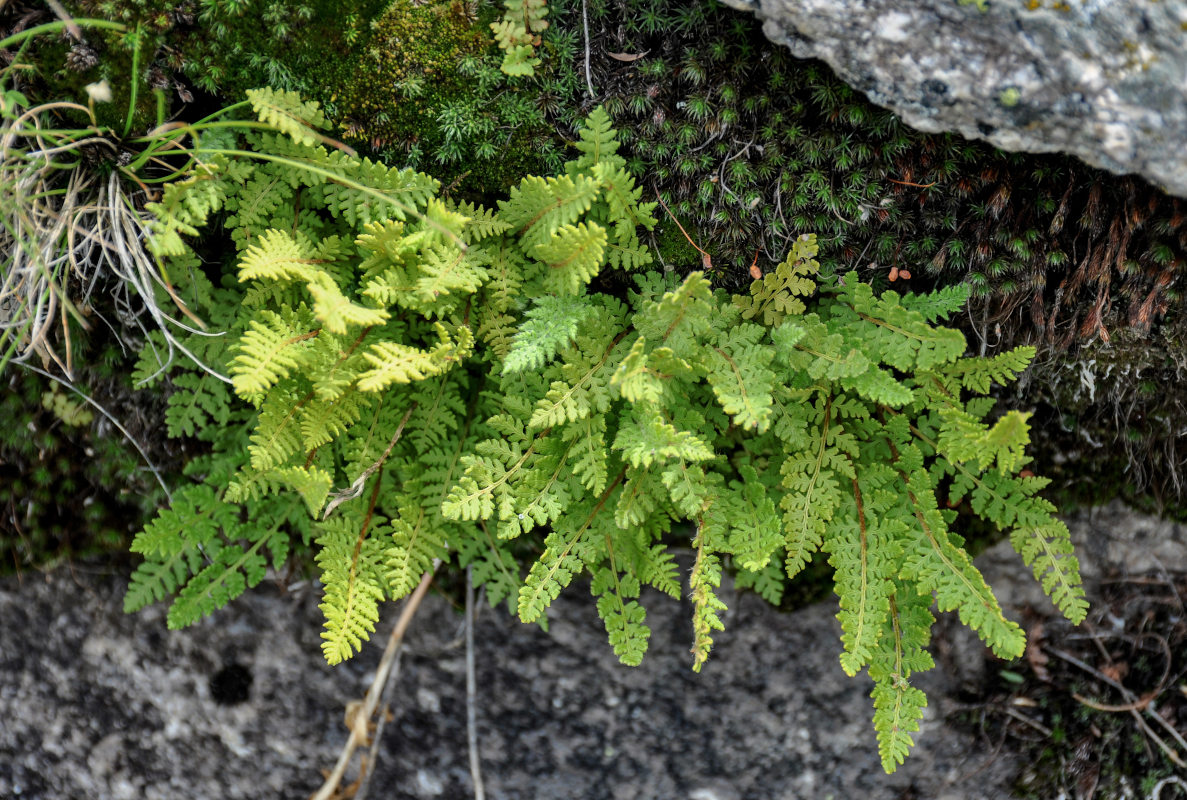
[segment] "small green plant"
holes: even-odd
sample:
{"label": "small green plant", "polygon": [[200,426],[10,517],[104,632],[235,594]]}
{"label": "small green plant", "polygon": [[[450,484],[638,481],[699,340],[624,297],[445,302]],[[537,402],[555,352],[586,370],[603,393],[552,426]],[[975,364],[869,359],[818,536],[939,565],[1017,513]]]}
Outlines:
{"label": "small green plant", "polygon": [[[144,210],[157,185],[185,175],[195,164],[186,136],[197,144],[200,133],[228,124],[211,118],[196,125],[166,123],[164,93],[156,88],[156,126],[142,136],[131,136],[137,105],[139,34],[132,31],[134,37],[128,106],[115,127],[101,124],[95,108],[111,101],[113,91],[106,81],[87,86],[87,103],[61,101],[36,103],[11,87],[15,62],[0,73],[0,184],[7,198],[0,212],[0,273],[0,370],[11,358],[24,362],[36,354],[44,364],[54,363],[68,378],[74,375],[74,349],[71,327],[90,329],[101,292],[111,293],[106,307],[115,309],[120,327],[136,331],[128,338],[139,339],[151,328],[161,333],[171,355],[175,349],[197,360],[174,332],[199,333],[203,324],[172,291],[168,277],[145,248],[151,216]],[[67,23],[53,23],[0,40],[0,49],[18,44],[24,49],[39,35],[64,29]],[[122,25],[100,20],[75,19],[70,25],[127,31]]]}
{"label": "small green plant", "polygon": [[[696,553],[688,584],[694,607],[693,667],[705,663],[724,606],[716,591],[729,564],[766,595],[823,551],[834,571],[843,631],[841,666],[850,675],[867,666],[874,683],[874,722],[884,767],[891,771],[907,754],[926,699],[909,678],[933,664],[926,650],[934,606],[955,611],[1002,657],[1022,654],[1024,633],[1005,617],[950,526],[959,504],[1002,528],[1064,614],[1079,621],[1087,610],[1066,529],[1037,494],[1047,482],[1026,472],[1027,415],[1011,411],[990,423],[990,385],[1014,379],[1034,353],[1025,347],[990,358],[966,358],[964,336],[934,323],[964,306],[962,286],[924,295],[876,294],[853,273],[818,284],[814,237],[799,238],[786,260],[739,296],[713,291],[703,274],[635,273],[651,260],[637,233],[654,225],[653,204],[643,203],[604,110],[593,111],[561,176],[524,178],[495,209],[441,200],[432,178],[325,151],[309,125],[320,120],[315,106],[271,93],[264,118],[288,133],[247,132],[235,151],[253,158],[215,158],[201,174],[165,189],[155,247],[177,264],[178,289],[203,300],[231,332],[221,355],[235,395],[209,376],[186,370],[173,377],[172,431],[192,430],[212,443],[212,455],[190,464],[191,483],[137,536],[132,549],[144,556],[125,598],[129,612],[171,595],[170,627],[188,625],[260,581],[297,541],[313,541],[325,589],[323,650],[330,664],[351,657],[375,627],[381,600],[405,596],[438,559],[470,567],[494,604],[505,600],[524,622],[542,621],[552,600],[579,575],[588,574],[613,649],[627,665],[641,662],[650,636],[638,598],[645,583],[677,598],[683,592],[671,548],[684,543]],[[237,251],[234,281],[215,287],[198,271],[185,239],[220,209]],[[159,378],[165,365],[147,348],[138,369]]]}
{"label": "small green plant", "polygon": [[41,398],[41,403],[44,408],[50,411],[60,422],[71,427],[82,427],[90,425],[94,418],[93,414],[83,402],[69,397],[60,390],[57,384],[53,384],[49,391],[43,392]]}
{"label": "small green plant", "polygon": [[509,75],[526,76],[533,75],[536,67],[540,66],[540,59],[536,57],[536,48],[542,43],[540,34],[548,28],[548,8],[546,0],[504,0],[505,12],[501,19],[490,26],[504,55],[501,70]]}
{"label": "small green plant", "polygon": [[546,123],[535,80],[513,88],[499,66],[502,57],[487,26],[480,21],[486,14],[474,16],[472,7],[456,0],[425,3],[396,0],[338,61],[338,68],[329,71],[321,91],[327,116],[342,128],[344,140],[389,161],[417,168],[431,167],[453,195],[481,197],[485,194],[501,195],[523,175],[539,171],[546,162],[558,169],[562,161],[552,127]]}
{"label": "small green plant", "polygon": [[[62,7],[76,18],[101,18],[121,27],[104,30],[86,29],[82,36],[43,37],[32,53],[39,68],[33,95],[70,96],[86,83],[108,80],[115,92],[115,104],[123,106],[134,73],[147,84],[164,91],[171,112],[195,102],[194,89],[232,101],[241,100],[246,90],[264,84],[280,89],[310,92],[320,89],[328,66],[362,36],[388,4],[386,0],[359,0],[346,6],[333,0],[194,0],[182,4],[171,0],[63,0]],[[137,119],[150,123],[156,99],[142,92]],[[133,43],[139,53],[135,66],[129,71]]]}
{"label": "small green plant", "polygon": [[[91,406],[55,382],[29,369],[11,369],[0,378],[0,419],[6,421],[0,433],[0,574],[43,568],[56,562],[126,552],[133,536],[167,498],[137,450],[127,447],[124,436],[96,412],[93,416]],[[93,340],[87,340],[92,347],[79,353],[86,367],[78,374],[95,402],[109,408],[119,408],[127,430],[144,441],[144,428],[127,411],[133,402],[144,403],[145,398],[124,388],[110,366],[122,360],[119,348],[112,344],[107,352],[95,352]],[[159,467],[170,466],[162,448],[147,453]],[[162,412],[164,401],[148,405],[148,411]],[[176,451],[178,442],[168,442],[169,449]]]}
{"label": "small green plant", "polygon": [[[95,107],[111,101],[112,92],[106,82],[88,86],[88,104],[62,101],[35,103],[9,86],[16,63],[0,71],[0,182],[5,198],[0,214],[0,371],[11,358],[21,363],[37,355],[46,366],[52,362],[69,378],[74,374],[72,328],[90,329],[100,293],[107,291],[126,338],[165,348],[167,364],[177,351],[199,365],[204,363],[195,349],[181,342],[190,335],[215,336],[174,290],[165,267],[147,245],[155,218],[147,209],[166,182],[182,180],[210,169],[205,160],[223,155],[220,136],[241,127],[283,130],[294,124],[272,102],[273,92],[264,89],[195,123],[166,122],[164,93],[156,88],[156,126],[142,135],[131,135],[137,106],[140,35],[134,31],[132,79],[126,112],[115,128],[100,124]],[[23,51],[38,35],[60,31],[67,23],[52,23],[0,40],[0,49],[20,44]],[[126,31],[122,25],[101,20],[74,19],[71,25]],[[260,111],[261,121],[235,119],[240,109],[252,106]],[[80,114],[86,124],[74,122]]]}

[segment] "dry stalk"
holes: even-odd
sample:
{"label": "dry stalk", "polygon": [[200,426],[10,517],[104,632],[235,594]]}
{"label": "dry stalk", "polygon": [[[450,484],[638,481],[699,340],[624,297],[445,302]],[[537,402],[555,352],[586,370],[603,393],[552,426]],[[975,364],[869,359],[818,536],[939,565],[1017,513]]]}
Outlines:
{"label": "dry stalk", "polygon": [[[93,125],[68,132],[44,128],[44,120],[61,110],[91,113],[87,107],[71,103],[52,103],[31,107],[7,122],[0,132],[0,187],[5,195],[0,224],[0,366],[9,352],[18,363],[37,355],[45,368],[54,363],[65,375],[73,377],[73,348],[67,317],[71,317],[85,329],[90,326],[82,312],[88,309],[97,286],[108,289],[122,323],[137,327],[146,342],[150,329],[162,332],[168,352],[158,359],[164,371],[179,352],[222,381],[227,377],[205,366],[175,334],[222,335],[208,333],[166,280],[146,248],[150,215],[142,208],[148,192],[137,176],[118,164],[119,146]],[[193,324],[187,324],[159,305],[157,296],[168,297]],[[88,164],[97,156],[111,171],[104,177],[97,165]],[[60,342],[55,346],[55,330],[61,327]]]}
{"label": "dry stalk", "polygon": [[[347,719],[350,734],[333,769],[320,789],[311,796],[310,800],[330,800],[344,795],[337,793],[356,751],[371,744],[371,729],[402,641],[414,615],[427,592],[433,576],[441,561],[435,560],[432,569],[425,572],[419,584],[407,600],[390,636],[374,679],[364,699],[348,706]],[[374,760],[364,758],[355,787],[362,785],[373,766]]]}

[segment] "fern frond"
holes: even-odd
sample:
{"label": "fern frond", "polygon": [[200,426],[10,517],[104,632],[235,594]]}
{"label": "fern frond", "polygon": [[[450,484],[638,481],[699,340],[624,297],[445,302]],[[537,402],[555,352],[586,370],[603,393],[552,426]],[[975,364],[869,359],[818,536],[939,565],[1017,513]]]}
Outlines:
{"label": "fern frond", "polygon": [[587,348],[582,348],[577,359],[567,362],[562,368],[562,376],[567,380],[553,380],[544,398],[538,401],[528,423],[530,429],[539,429],[560,425],[582,419],[595,412],[603,413],[608,409],[613,398],[610,389],[609,382],[622,354],[619,345],[624,333],[620,333],[607,343],[604,350],[598,353],[598,346],[605,341],[605,337],[592,337],[588,344],[593,346],[593,353]]}
{"label": "fern frond", "polygon": [[767,493],[755,468],[749,465],[740,465],[739,470],[740,480],[730,482],[731,493],[721,500],[729,510],[729,550],[743,568],[757,574],[763,573],[773,554],[784,544],[784,535],[774,501]]}
{"label": "fern frond", "polygon": [[988,358],[962,358],[952,364],[943,366],[942,370],[946,375],[959,378],[961,385],[966,389],[982,395],[988,394],[993,383],[1004,385],[1016,379],[1029,365],[1033,359],[1036,351],[1033,346],[1020,346]]}
{"label": "fern frond", "polygon": [[328,497],[332,482],[331,474],[315,465],[309,467],[295,466],[244,471],[227,485],[226,497],[230,502],[245,503],[258,500],[269,494],[279,494],[283,489],[295,492],[304,502],[310,517],[318,517]]}
{"label": "fern frond", "polygon": [[1068,529],[1062,521],[1053,519],[1043,526],[1021,526],[1013,530],[1010,535],[1011,545],[1022,557],[1025,564],[1032,568],[1035,579],[1041,583],[1044,591],[1063,615],[1074,624],[1079,624],[1086,618],[1088,607],[1079,571],[1079,562],[1075,556]]}
{"label": "fern frond", "polygon": [[881,361],[900,371],[928,370],[942,364],[953,362],[963,354],[966,346],[964,336],[956,329],[931,326],[920,312],[910,310],[901,304],[899,296],[893,292],[886,292],[876,298],[870,285],[859,282],[854,271],[846,276],[844,285],[838,293],[838,299],[849,305],[862,321],[873,324],[865,326],[864,345],[867,352],[876,352]]}
{"label": "fern frond", "polygon": [[[408,168],[389,167],[366,159],[356,159],[339,152],[328,154],[320,146],[311,160],[334,177],[321,182],[310,192],[312,201],[324,204],[327,211],[352,226],[392,219],[404,221],[410,212],[425,208],[441,186],[438,181],[427,175]],[[374,191],[386,197],[387,201],[376,199]],[[373,191],[360,191],[359,185]]]}
{"label": "fern frond", "polygon": [[651,342],[665,344],[678,354],[697,347],[701,335],[708,331],[711,325],[714,308],[711,302],[710,284],[701,272],[693,272],[674,290],[665,293],[659,301],[645,304],[632,318],[636,329]]}
{"label": "fern frond", "polygon": [[313,307],[314,316],[322,323],[323,329],[331,333],[342,335],[347,333],[352,326],[368,327],[382,324],[391,316],[385,309],[362,306],[354,303],[342,293],[340,288],[331,276],[324,272],[319,272],[307,283],[307,288],[314,302]]}
{"label": "fern frond", "polygon": [[328,128],[329,124],[316,101],[304,101],[297,92],[264,87],[260,89],[247,90],[246,95],[259,120],[290,136],[296,143],[308,146],[314,145],[323,138],[315,130]]}
{"label": "fern frond", "polygon": [[875,709],[873,721],[878,740],[879,755],[885,772],[891,773],[903,762],[913,744],[912,734],[918,732],[926,701],[923,692],[908,683],[911,674],[932,668],[935,664],[925,648],[930,637],[930,629],[935,620],[929,610],[930,599],[904,590],[898,583],[889,600],[889,612],[869,670],[876,686],[871,694]]}
{"label": "fern frond", "polygon": [[905,539],[901,575],[917,584],[920,592],[935,593],[937,606],[941,611],[958,610],[962,622],[978,633],[995,654],[1003,658],[1016,658],[1022,655],[1025,645],[1025,638],[1018,624],[1005,618],[997,600],[966,552],[952,543],[945,523],[936,504],[932,479],[922,467],[923,460],[918,448],[911,444],[899,456],[899,469],[906,481],[908,494],[916,522],[915,535]]}
{"label": "fern frond", "polygon": [[302,238],[295,238],[280,230],[266,230],[255,243],[248,248],[239,261],[239,278],[241,282],[255,279],[281,281],[288,280],[304,282],[312,281],[317,274],[311,243]]}
{"label": "fern frond", "polygon": [[501,70],[508,75],[527,76],[534,74],[534,67],[539,66],[540,60],[535,57],[534,47],[540,44],[539,34],[548,28],[547,16],[548,10],[546,0],[504,0],[505,11],[502,19],[489,25],[500,48],[505,52]]}
{"label": "fern frond", "polygon": [[747,322],[723,331],[709,355],[709,382],[722,408],[742,429],[752,429],[764,434],[770,425],[772,410],[772,394],[777,377],[769,367],[775,354],[772,348],[758,344],[766,332],[760,327]]}
{"label": "fern frond", "polygon": [[471,248],[464,251],[457,247],[445,243],[435,245],[422,251],[417,267],[420,275],[413,284],[413,290],[422,304],[431,305],[435,303],[445,306],[442,300],[472,294],[479,289],[486,280],[488,275],[485,265],[488,259],[486,252],[480,248]]}
{"label": "fern frond", "polygon": [[830,444],[835,423],[832,417],[831,400],[818,400],[814,407],[814,419],[808,426],[810,449],[789,455],[781,465],[782,485],[787,491],[780,504],[784,512],[784,530],[786,534],[786,569],[789,578],[795,576],[808,562],[821,545],[824,535],[843,499],[836,471],[839,467],[841,477],[855,477],[851,465],[847,465],[845,456]]}
{"label": "fern frond", "polygon": [[611,379],[610,386],[617,388],[622,397],[632,403],[654,404],[659,402],[665,391],[664,382],[659,371],[652,368],[647,352],[645,337],[639,336],[616,370]]}
{"label": "fern frond", "polygon": [[592,504],[582,504],[558,523],[545,539],[545,548],[538,560],[534,562],[518,595],[518,615],[522,622],[533,622],[540,618],[551,603],[567,585],[593,561],[598,551],[598,536],[590,530],[599,517],[618,484],[618,479]]}
{"label": "fern frond", "polygon": [[991,427],[987,426],[976,416],[954,406],[946,406],[939,411],[941,426],[937,440],[938,451],[952,462],[962,464],[969,461],[977,463],[979,470],[984,471],[996,462],[997,469],[1004,473],[1013,472],[1028,460],[1025,454],[1025,448],[1029,441],[1028,413],[1013,410],[1004,415]]}
{"label": "fern frond", "polygon": [[698,520],[697,532],[693,544],[696,556],[689,578],[689,585],[693,607],[694,644],[692,649],[693,659],[693,670],[699,672],[708,658],[713,643],[712,632],[725,630],[719,614],[727,608],[717,595],[721,580],[721,566],[717,551],[723,540],[724,532],[721,519],[710,513]]}
{"label": "fern frond", "polygon": [[806,234],[797,238],[786,258],[773,270],[751,284],[749,296],[735,296],[733,302],[741,311],[743,320],[756,319],[768,327],[778,327],[787,316],[797,316],[804,313],[805,305],[802,299],[812,294],[817,286],[813,277],[818,273],[819,265],[815,258],[818,251],[815,234]]}
{"label": "fern frond", "polygon": [[394,383],[409,383],[448,371],[465,357],[472,347],[473,341],[472,335],[466,327],[458,328],[456,342],[445,327],[439,323],[435,326],[441,342],[430,351],[390,342],[381,342],[374,344],[364,353],[364,358],[373,366],[359,375],[358,386],[362,392],[379,392]]}
{"label": "fern frond", "polygon": [[226,383],[209,374],[188,372],[177,376],[172,381],[174,391],[169,397],[165,417],[167,434],[171,437],[196,436],[198,432],[212,427],[226,425],[231,416],[231,398]]}
{"label": "fern frond", "polygon": [[258,406],[262,401],[267,390],[305,364],[309,340],[319,334],[317,330],[303,330],[296,319],[288,319],[273,311],[262,309],[250,322],[248,328],[234,347],[238,354],[231,363],[232,385],[239,396]]}
{"label": "fern frond", "polygon": [[532,247],[532,255],[543,263],[547,268],[543,285],[546,291],[577,296],[600,271],[603,261],[607,240],[606,230],[593,221],[574,225],[566,225],[553,231],[549,239]]}
{"label": "fern frond", "polygon": [[407,595],[417,586],[423,573],[431,569],[434,559],[445,558],[449,537],[445,530],[435,525],[431,509],[422,503],[413,490],[402,495],[398,502],[399,514],[391,522],[391,540],[384,552],[385,575],[392,599],[399,599]]}
{"label": "fern frond", "polygon": [[653,410],[634,408],[628,415],[619,429],[613,444],[613,449],[621,451],[624,459],[634,467],[649,467],[653,464],[674,460],[685,462],[699,462],[713,459],[716,455],[712,447],[699,436],[689,431],[681,431]]}
{"label": "fern frond", "polygon": [[528,177],[522,180],[518,186],[512,188],[508,200],[499,202],[500,216],[519,235],[524,251],[529,252],[536,247],[547,243],[555,231],[577,222],[599,196],[601,188],[595,178],[580,175],[549,178]]}
{"label": "fern frond", "polygon": [[931,324],[939,320],[948,318],[953,314],[964,309],[970,295],[970,288],[966,283],[943,287],[925,294],[909,293],[901,298],[901,305],[910,311],[919,313],[927,323]]}
{"label": "fern frond", "polygon": [[511,347],[504,360],[503,373],[514,373],[526,370],[539,370],[554,357],[561,348],[571,343],[580,326],[597,310],[589,296],[562,296],[544,295],[525,314],[525,318],[514,337]]}
{"label": "fern frond", "polygon": [[489,263],[487,267],[488,279],[479,295],[477,337],[487,344],[498,358],[506,358],[511,348],[516,329],[516,319],[510,312],[515,308],[524,278],[523,270],[527,265],[527,261],[517,248],[504,238],[494,244],[484,246]]}
{"label": "fern frond", "polygon": [[379,617],[378,604],[384,599],[387,582],[383,565],[383,530],[374,519],[362,520],[354,515],[343,515],[319,524],[316,542],[321,547],[316,557],[325,591],[320,606],[326,621],[322,637],[322,650],[327,663],[333,665],[350,658],[374,630]]}
{"label": "fern frond", "polygon": [[272,403],[265,400],[255,430],[251,433],[248,451],[251,465],[255,470],[264,471],[288,462],[301,451],[303,445],[299,421],[299,414],[304,403],[292,397],[290,392],[278,389],[273,391]]}
{"label": "fern frond", "polygon": [[606,419],[604,415],[594,415],[562,428],[561,437],[570,447],[570,465],[574,475],[591,494],[598,495],[604,490],[608,476],[609,455],[606,446]]}
{"label": "fern frond", "polygon": [[453,444],[454,434],[464,424],[466,408],[465,398],[470,382],[467,375],[458,369],[446,374],[417,383],[411,397],[416,406],[408,423],[408,435],[417,453],[427,453],[447,444]]}
{"label": "fern frond", "polygon": [[604,624],[613,650],[623,665],[639,666],[646,652],[651,631],[645,624],[646,611],[635,599],[625,600],[639,595],[639,580],[628,574],[620,579],[612,566],[599,568],[591,584],[591,593],[598,597],[597,610]]}
{"label": "fern frond", "polygon": [[508,222],[500,218],[495,210],[486,208],[481,205],[466,201],[457,203],[454,207],[458,213],[467,218],[466,224],[463,231],[463,237],[466,244],[471,245],[481,241],[509,231],[511,226]]}
{"label": "fern frond", "polygon": [[199,567],[207,557],[214,557],[221,548],[220,531],[235,526],[238,510],[217,496],[211,486],[200,484],[175,491],[172,506],[162,511],[141,531],[134,537],[130,550],[144,556],[146,560],[132,574],[124,602],[124,610],[130,613],[173,594]]}
{"label": "fern frond", "polygon": [[878,539],[875,527],[878,521],[867,514],[858,479],[851,479],[853,511],[831,524],[822,546],[830,554],[829,563],[834,569],[835,589],[840,601],[840,611],[837,616],[841,624],[844,649],[840,659],[842,669],[852,677],[873,658],[873,652],[889,610],[890,579],[896,574],[888,550]]}
{"label": "fern frond", "polygon": [[167,624],[170,629],[178,629],[189,625],[223,607],[246,590],[259,584],[266,574],[267,561],[258,550],[268,539],[261,536],[247,551],[237,545],[229,545],[221,548],[213,558],[212,562],[190,579],[171,606],[167,615]]}
{"label": "fern frond", "polygon": [[210,216],[221,209],[232,190],[235,177],[243,178],[243,169],[234,170],[222,156],[216,156],[203,163],[196,164],[188,177],[166,184],[159,202],[146,204],[146,209],[154,215],[148,224],[150,235],[147,244],[149,250],[159,258],[184,256],[190,253],[190,248],[181,237],[198,235],[198,226],[204,225]]}

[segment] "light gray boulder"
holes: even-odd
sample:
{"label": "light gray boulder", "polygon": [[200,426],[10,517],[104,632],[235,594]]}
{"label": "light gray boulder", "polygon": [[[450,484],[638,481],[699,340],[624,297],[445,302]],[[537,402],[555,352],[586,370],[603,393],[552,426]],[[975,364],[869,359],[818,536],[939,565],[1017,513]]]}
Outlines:
{"label": "light gray boulder", "polygon": [[1187,3],[1151,0],[986,0],[984,9],[952,0],[723,0],[727,5],[758,14],[767,37],[790,48],[797,57],[823,59],[848,83],[901,116],[906,123],[925,132],[955,131],[1011,151],[1072,153],[1092,165],[1119,173],[1137,173],[1172,194],[1187,197]]}

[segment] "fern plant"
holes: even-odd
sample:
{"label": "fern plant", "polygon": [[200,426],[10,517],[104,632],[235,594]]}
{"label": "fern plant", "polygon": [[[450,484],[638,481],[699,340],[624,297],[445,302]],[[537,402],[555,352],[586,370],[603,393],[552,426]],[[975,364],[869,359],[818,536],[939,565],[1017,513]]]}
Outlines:
{"label": "fern plant", "polygon": [[[834,569],[842,632],[841,668],[851,675],[866,667],[874,681],[874,719],[883,765],[889,772],[906,757],[926,699],[909,679],[933,664],[926,650],[934,612],[955,610],[1003,658],[1022,654],[1024,633],[1006,617],[951,528],[959,505],[1001,527],[1063,613],[1078,622],[1087,610],[1066,528],[1037,494],[1047,482],[1026,472],[1027,416],[1013,411],[991,421],[990,385],[1014,379],[1034,354],[1024,347],[989,358],[968,358],[962,334],[935,324],[965,304],[963,286],[924,295],[877,294],[855,276],[819,279],[814,236],[799,237],[785,261],[739,296],[713,290],[705,276],[639,271],[651,260],[637,236],[656,222],[626,166],[606,112],[593,111],[561,176],[524,178],[495,209],[442,199],[432,178],[327,152],[309,132],[319,112],[288,95],[257,96],[259,113],[289,134],[249,133],[237,149],[255,160],[219,157],[206,172],[165,190],[155,246],[176,265],[178,286],[222,310],[229,333],[222,351],[234,397],[207,375],[174,377],[172,426],[210,438],[215,455],[190,465],[195,481],[136,538],[133,549],[145,556],[126,597],[128,611],[175,593],[168,624],[187,625],[262,579],[269,563],[278,567],[297,538],[314,544],[325,590],[323,651],[330,664],[351,657],[375,627],[382,600],[403,597],[438,558],[471,567],[493,603],[505,602],[524,622],[543,622],[552,601],[579,576],[587,575],[611,645],[624,664],[640,664],[648,645],[643,585],[679,598],[683,590],[674,548],[694,551],[687,589],[694,604],[693,668],[700,670],[722,625],[719,587],[726,567],[769,597],[816,556]],[[219,209],[238,252],[234,285],[214,288],[202,275],[184,237]],[[163,368],[146,348],[140,370],[150,376]]]}
{"label": "fern plant", "polygon": [[534,49],[541,44],[541,33],[548,28],[546,0],[504,0],[505,11],[501,19],[492,23],[490,27],[503,54],[502,71],[509,75],[530,76],[541,63]]}

